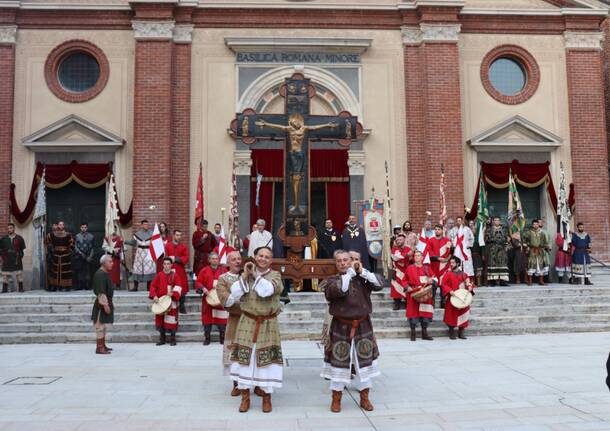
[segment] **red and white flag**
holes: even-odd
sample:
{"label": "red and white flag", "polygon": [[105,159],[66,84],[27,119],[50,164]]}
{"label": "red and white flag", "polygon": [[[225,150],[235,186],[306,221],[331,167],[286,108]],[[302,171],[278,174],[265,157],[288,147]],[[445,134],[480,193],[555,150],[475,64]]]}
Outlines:
{"label": "red and white flag", "polygon": [[158,224],[155,225],[149,248],[150,253],[153,261],[157,261],[160,257],[164,255],[165,250],[163,240],[161,236]]}
{"label": "red and white flag", "polygon": [[202,166],[200,162],[200,168],[199,175],[197,183],[196,200],[195,207],[195,214],[194,221],[196,226],[198,226],[200,220],[204,218],[204,210],[203,189],[202,170]]}
{"label": "red and white flag", "polygon": [[221,232],[218,238],[217,238],[219,242],[218,247],[218,253],[220,260],[220,264],[225,265],[226,265],[227,261],[227,244],[225,236],[224,227],[221,227]]}
{"label": "red and white flag", "polygon": [[428,239],[426,236],[425,229],[423,226],[419,237],[417,247],[416,245],[417,250],[421,252],[423,257],[422,263],[425,264],[429,264],[430,262],[429,249]]}
{"label": "red and white flag", "polygon": [[444,168],[441,164],[441,175],[439,188],[440,194],[440,205],[439,220],[439,224],[444,227],[447,220],[447,213],[446,202],[445,189],[444,172]]}

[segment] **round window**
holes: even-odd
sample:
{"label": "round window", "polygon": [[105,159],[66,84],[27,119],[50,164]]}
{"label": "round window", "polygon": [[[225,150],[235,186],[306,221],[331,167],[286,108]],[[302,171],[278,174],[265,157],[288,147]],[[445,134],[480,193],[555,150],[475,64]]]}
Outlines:
{"label": "round window", "polygon": [[500,93],[507,96],[514,96],[523,90],[526,84],[526,74],[520,63],[515,59],[507,57],[501,57],[492,62],[489,69],[489,79],[494,88]]}
{"label": "round window", "polygon": [[94,87],[98,81],[100,76],[100,67],[96,59],[92,56],[83,52],[75,52],[69,54],[61,60],[58,69],[58,79],[62,87],[67,91],[77,93],[82,93]]}

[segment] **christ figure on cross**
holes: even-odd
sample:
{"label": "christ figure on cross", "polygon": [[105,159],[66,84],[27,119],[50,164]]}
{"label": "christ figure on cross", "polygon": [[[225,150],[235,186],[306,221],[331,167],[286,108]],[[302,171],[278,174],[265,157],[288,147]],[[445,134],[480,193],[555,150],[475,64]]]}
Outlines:
{"label": "christ figure on cross", "polygon": [[288,133],[290,144],[289,158],[290,162],[290,175],[292,180],[293,204],[288,209],[289,214],[300,214],[304,212],[304,208],[301,207],[299,198],[302,181],[304,177],[304,167],[305,155],[303,149],[303,143],[305,138],[305,134],[309,131],[327,128],[335,129],[338,125],[334,122],[316,125],[306,125],[301,114],[295,113],[290,115],[286,126],[279,124],[270,123],[262,119],[255,121],[257,127],[267,127]]}

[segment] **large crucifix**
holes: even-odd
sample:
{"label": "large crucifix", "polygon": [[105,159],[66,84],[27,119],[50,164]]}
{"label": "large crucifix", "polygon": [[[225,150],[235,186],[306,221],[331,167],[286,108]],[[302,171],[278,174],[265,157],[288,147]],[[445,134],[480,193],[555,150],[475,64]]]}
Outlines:
{"label": "large crucifix", "polygon": [[234,138],[241,138],[245,144],[252,144],[260,140],[285,140],[284,199],[283,223],[278,232],[278,236],[289,250],[287,259],[274,261],[276,268],[282,268],[283,276],[299,280],[309,278],[316,278],[333,272],[327,260],[317,259],[302,261],[302,252],[315,236],[315,230],[310,224],[309,141],[334,141],[347,148],[362,132],[362,127],[356,117],[345,111],[335,116],[310,114],[310,101],[316,93],[315,88],[302,73],[295,73],[280,86],[279,92],[285,102],[285,114],[258,114],[252,109],[247,109],[237,115],[230,125]]}

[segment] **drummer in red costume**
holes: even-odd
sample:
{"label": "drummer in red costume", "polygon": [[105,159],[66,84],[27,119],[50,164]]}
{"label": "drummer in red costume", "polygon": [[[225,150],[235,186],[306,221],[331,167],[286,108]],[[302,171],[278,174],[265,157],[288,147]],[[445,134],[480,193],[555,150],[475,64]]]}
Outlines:
{"label": "drummer in red costume", "polygon": [[[451,252],[452,243],[450,239],[443,234],[443,228],[439,223],[435,227],[433,236],[427,240],[429,248],[430,266],[432,273],[436,280],[436,284],[440,286],[444,275],[448,269],[448,262]],[[436,297],[437,286],[433,286],[433,302]],[[444,300],[441,294],[441,308],[444,308]]]}
{"label": "drummer in red costume", "polygon": [[182,241],[182,232],[176,228],[173,233],[173,239],[165,244],[165,256],[171,259],[173,263],[172,267],[179,276],[187,282],[182,293],[182,297],[180,299],[180,313],[186,314],[185,301],[187,293],[189,292],[188,279],[185,267],[189,261],[189,251],[187,246]]}
{"label": "drummer in red costume", "polygon": [[410,341],[416,341],[416,329],[418,322],[421,326],[422,330],[422,340],[434,340],[427,334],[427,329],[433,317],[434,308],[433,301],[433,297],[422,303],[417,302],[412,296],[412,294],[433,283],[429,268],[423,264],[423,254],[419,251],[415,251],[413,255],[414,263],[407,268],[407,301],[406,316],[408,319],[410,327]]}
{"label": "drummer in red costume", "polygon": [[217,253],[213,252],[208,255],[209,265],[203,268],[199,273],[195,284],[198,292],[203,294],[202,301],[202,323],[204,327],[204,338],[203,345],[209,345],[211,341],[211,334],[212,326],[215,324],[219,331],[219,338],[220,344],[224,344],[224,340],[225,330],[229,313],[220,305],[212,307],[206,300],[206,296],[216,287],[219,277],[227,271],[226,267],[219,264],[219,257]]}
{"label": "drummer in red costume", "polygon": [[403,299],[406,298],[405,291],[407,284],[407,277],[406,272],[412,256],[412,250],[405,245],[406,237],[405,233],[398,233],[395,238],[394,246],[391,251],[391,258],[393,262],[395,271],[394,278],[391,283],[391,290],[390,295],[394,302],[393,310],[399,310]]}
{"label": "drummer in red costume", "polygon": [[441,286],[443,295],[446,299],[444,314],[444,323],[448,326],[450,339],[456,340],[455,328],[458,327],[458,337],[461,339],[466,339],[464,332],[469,323],[470,307],[459,309],[453,306],[450,300],[457,290],[463,288],[472,292],[474,287],[467,274],[460,270],[461,261],[458,257],[452,256],[449,261],[450,269],[444,276]]}
{"label": "drummer in red costume", "polygon": [[162,345],[166,344],[166,336],[169,332],[170,337],[169,341],[171,346],[176,346],[176,333],[178,326],[179,313],[178,306],[183,291],[187,283],[180,274],[175,272],[172,268],[173,260],[168,257],[163,259],[163,271],[157,274],[150,286],[149,297],[156,302],[163,296],[170,295],[172,299],[170,308],[165,314],[155,315],[155,325],[160,334],[160,339],[157,345]]}

